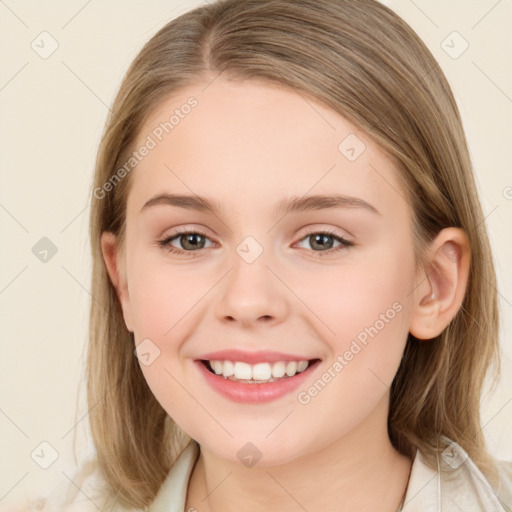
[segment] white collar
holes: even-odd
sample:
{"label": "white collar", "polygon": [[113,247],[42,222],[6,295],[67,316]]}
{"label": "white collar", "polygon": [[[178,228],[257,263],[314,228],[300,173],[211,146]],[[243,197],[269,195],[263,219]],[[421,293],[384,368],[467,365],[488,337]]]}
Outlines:
{"label": "white collar", "polygon": [[503,512],[507,510],[502,503],[483,474],[466,452],[458,443],[454,442],[443,436],[442,439],[449,445],[437,459],[437,470],[430,468],[426,463],[422,454],[418,449],[413,465],[403,507],[403,512],[437,512],[459,510],[466,512]]}
{"label": "white collar", "polygon": [[[438,470],[434,470],[427,466],[423,455],[418,450],[413,462],[409,482],[403,507],[403,512],[437,512],[459,510],[466,512],[503,512],[507,510],[493,490],[487,480],[465,451],[456,442],[452,442],[438,459]],[[181,453],[169,472],[148,512],[184,512],[188,485],[192,470],[199,454],[199,445],[193,439]]]}
{"label": "white collar", "polygon": [[199,444],[192,439],[179,456],[171,468],[156,497],[149,507],[148,512],[184,512],[188,485],[192,470],[199,454]]}

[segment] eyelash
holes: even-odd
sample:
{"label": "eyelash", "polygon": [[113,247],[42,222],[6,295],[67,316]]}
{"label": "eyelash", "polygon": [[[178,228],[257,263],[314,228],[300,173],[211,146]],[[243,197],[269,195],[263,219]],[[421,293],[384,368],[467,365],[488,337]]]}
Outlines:
{"label": "eyelash", "polygon": [[[157,241],[157,243],[161,248],[165,249],[169,252],[179,254],[199,252],[201,250],[191,251],[185,251],[177,248],[170,245],[170,243],[181,236],[191,234],[196,234],[208,239],[210,237],[198,230],[182,229],[184,230],[179,230],[173,234]],[[301,241],[315,234],[327,235],[333,238],[341,244],[338,247],[329,249],[325,251],[311,251],[315,253],[315,257],[322,257],[327,254],[332,254],[342,250],[347,249],[355,244],[338,235],[334,232],[327,230],[321,231],[313,231],[307,234],[300,239]]]}

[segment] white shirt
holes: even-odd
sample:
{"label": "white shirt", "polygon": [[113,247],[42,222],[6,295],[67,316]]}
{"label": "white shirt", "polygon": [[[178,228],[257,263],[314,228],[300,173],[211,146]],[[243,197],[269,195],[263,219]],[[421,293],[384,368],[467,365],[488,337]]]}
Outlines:
{"label": "white shirt", "polygon": [[[454,511],[473,512],[512,512],[512,462],[498,461],[500,480],[496,493],[491,487],[487,480],[462,447],[453,441],[450,446],[438,460],[439,468],[448,471],[433,470],[427,466],[420,451],[416,455],[413,462],[402,512],[450,512]],[[25,512],[31,511],[48,512],[96,512],[100,509],[105,512],[142,512],[135,509],[123,509],[118,506],[106,509],[102,508],[101,496],[98,491],[101,487],[101,481],[94,466],[90,465],[73,477],[74,485],[51,495],[45,500],[37,500],[18,510]],[[192,470],[199,454],[199,445],[193,439],[182,452],[170,470],[148,512],[185,512],[185,505],[187,489]]]}

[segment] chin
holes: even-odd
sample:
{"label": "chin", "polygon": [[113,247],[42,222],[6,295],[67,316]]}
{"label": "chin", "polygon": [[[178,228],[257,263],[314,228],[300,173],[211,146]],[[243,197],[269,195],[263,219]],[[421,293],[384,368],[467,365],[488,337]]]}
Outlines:
{"label": "chin", "polygon": [[212,452],[215,456],[233,464],[237,464],[248,467],[268,467],[277,466],[288,463],[298,458],[307,454],[307,447],[305,446],[304,439],[296,440],[285,439],[290,436],[275,436],[273,440],[269,438],[265,439],[265,435],[253,436],[246,435],[231,439],[227,439],[221,443],[216,439],[205,439],[203,443],[201,439],[197,439],[202,448],[207,451]]}

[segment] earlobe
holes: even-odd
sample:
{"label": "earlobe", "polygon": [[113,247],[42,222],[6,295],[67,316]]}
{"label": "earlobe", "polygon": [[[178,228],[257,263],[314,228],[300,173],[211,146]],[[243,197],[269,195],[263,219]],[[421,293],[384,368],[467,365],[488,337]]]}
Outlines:
{"label": "earlobe", "polygon": [[416,339],[432,339],[439,335],[456,315],[462,305],[468,281],[470,264],[470,249],[469,240],[464,230],[457,228],[446,228],[441,231],[431,245],[428,269],[423,270],[418,277],[419,283],[415,291],[414,302],[414,309],[411,317],[410,332]]}
{"label": "earlobe", "polygon": [[130,303],[126,278],[121,256],[115,235],[110,232],[103,232],[101,238],[101,248],[105,265],[111,281],[116,291],[116,293],[121,305],[126,326],[129,331],[133,333]]}

